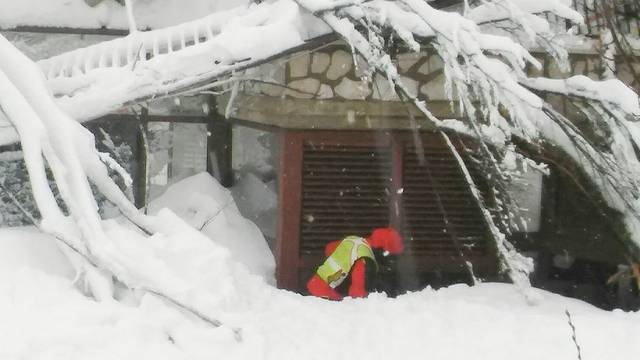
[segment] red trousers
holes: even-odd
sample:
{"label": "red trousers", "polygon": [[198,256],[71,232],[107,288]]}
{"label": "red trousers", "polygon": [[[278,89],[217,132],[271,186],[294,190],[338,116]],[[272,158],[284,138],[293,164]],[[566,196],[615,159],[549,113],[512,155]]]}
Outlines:
{"label": "red trousers", "polygon": [[[366,260],[363,258],[356,260],[351,270],[350,277],[346,280],[351,282],[349,287],[348,294],[351,297],[365,297],[369,294],[366,290]],[[340,300],[344,297],[337,292],[316,274],[307,282],[307,288],[310,294],[319,297],[326,298],[332,300]]]}

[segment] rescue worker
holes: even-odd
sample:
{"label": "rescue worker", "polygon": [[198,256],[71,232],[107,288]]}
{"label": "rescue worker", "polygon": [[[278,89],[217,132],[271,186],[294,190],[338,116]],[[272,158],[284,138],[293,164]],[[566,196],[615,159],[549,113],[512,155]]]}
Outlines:
{"label": "rescue worker", "polygon": [[326,260],[318,268],[307,284],[307,288],[310,294],[316,296],[332,300],[340,300],[344,297],[335,289],[340,285],[350,276],[350,284],[347,296],[354,297],[364,297],[368,295],[366,273],[366,266],[371,266],[377,271],[377,264],[373,249],[379,249],[383,251],[383,256],[401,254],[404,248],[402,240],[398,232],[392,228],[376,228],[367,239],[357,236],[348,236],[341,240],[331,242],[325,246]]}

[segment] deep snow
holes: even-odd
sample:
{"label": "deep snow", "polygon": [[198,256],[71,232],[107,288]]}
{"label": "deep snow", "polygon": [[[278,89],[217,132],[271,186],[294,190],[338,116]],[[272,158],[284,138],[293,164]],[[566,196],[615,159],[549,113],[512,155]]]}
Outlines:
{"label": "deep snow", "polygon": [[[227,319],[243,329],[243,342],[236,342],[227,328],[212,329],[147,295],[137,305],[114,302],[97,303],[81,294],[72,286],[70,277],[59,274],[63,262],[29,263],[30,257],[26,251],[12,258],[16,266],[2,268],[0,275],[0,359],[208,359],[222,357],[229,359],[391,359],[395,358],[418,359],[576,359],[576,351],[563,310],[571,310],[584,359],[617,359],[632,358],[640,353],[637,337],[640,326],[640,317],[638,313],[606,312],[581,302],[540,291],[542,303],[535,306],[528,305],[515,287],[505,284],[484,284],[473,287],[458,285],[436,291],[429,289],[391,299],[381,294],[373,294],[367,299],[348,299],[342,302],[332,302],[298,295],[263,284],[253,289],[244,288],[246,284],[235,284],[246,296],[243,302],[226,306]],[[0,245],[4,255],[8,247],[15,249],[25,244],[49,247],[51,259],[64,260],[47,242],[52,239],[17,230],[0,230]]]}
{"label": "deep snow", "polygon": [[[252,232],[250,222],[240,217],[232,200],[222,213],[225,219],[205,232],[214,246],[195,248],[209,253],[195,253],[187,251],[194,241],[192,232],[171,221],[179,221],[165,208],[157,217],[175,232],[149,238],[161,243],[139,248],[166,252],[153,255],[160,260],[171,259],[173,268],[191,269],[189,263],[200,262],[211,265],[195,267],[202,273],[190,275],[211,283],[210,289],[202,282],[203,292],[211,291],[210,304],[225,325],[214,328],[148,294],[119,292],[120,301],[97,302],[83,295],[73,284],[73,271],[51,237],[30,228],[0,229],[0,359],[207,359],[223,357],[227,359],[470,359],[577,359],[576,348],[571,339],[571,330],[564,312],[567,308],[571,312],[584,359],[625,359],[640,355],[640,346],[636,340],[640,327],[640,314],[601,310],[580,301],[537,290],[538,303],[532,306],[512,284],[487,283],[476,286],[455,285],[435,291],[429,288],[392,299],[376,292],[365,299],[347,299],[341,302],[332,302],[277,289],[255,274],[255,265],[266,259],[244,257],[247,253],[264,254],[265,245],[261,237]],[[202,174],[178,183],[152,207],[169,206],[191,225],[198,225],[214,209],[229,201],[230,195],[221,188],[211,187],[211,179]],[[139,240],[133,233],[122,232],[116,246]],[[235,339],[231,327],[241,328],[242,342]],[[182,238],[172,243],[163,237]],[[210,190],[203,195],[201,189],[208,186]],[[147,255],[139,254],[142,264]],[[175,248],[181,241],[185,248]],[[229,247],[229,252],[217,245]]]}

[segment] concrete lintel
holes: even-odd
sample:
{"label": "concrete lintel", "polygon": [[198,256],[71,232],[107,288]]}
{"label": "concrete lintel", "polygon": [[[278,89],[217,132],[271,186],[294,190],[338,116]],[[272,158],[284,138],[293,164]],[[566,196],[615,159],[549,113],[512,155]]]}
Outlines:
{"label": "concrete lintel", "polygon": [[[232,117],[243,120],[276,127],[299,129],[406,129],[417,128],[427,130],[432,130],[436,127],[422,116],[414,106],[409,107],[400,102],[386,101],[352,101],[281,98],[238,94],[235,99],[233,106],[235,110]],[[437,118],[462,118],[461,114],[452,110],[451,104],[446,101],[426,102],[429,109]],[[219,99],[221,105],[217,108],[223,112],[230,97],[226,96]],[[412,124],[409,112],[416,118],[416,124]]]}

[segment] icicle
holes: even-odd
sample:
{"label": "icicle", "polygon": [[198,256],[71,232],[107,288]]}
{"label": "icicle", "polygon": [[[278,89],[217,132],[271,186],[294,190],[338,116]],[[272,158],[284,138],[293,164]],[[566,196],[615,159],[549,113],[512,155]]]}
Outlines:
{"label": "icicle", "polygon": [[194,24],[192,28],[192,32],[193,40],[194,44],[198,44],[200,43],[199,34],[199,30],[197,24]]}
{"label": "icicle", "polygon": [[183,26],[181,26],[179,30],[180,30],[180,49],[184,49],[186,46],[186,42],[185,27]]}
{"label": "icicle", "polygon": [[158,55],[159,55],[159,39],[157,33],[154,33],[152,36],[152,53],[154,57]]}
{"label": "icicle", "polygon": [[166,34],[165,34],[167,42],[166,44],[167,48],[167,53],[173,53],[173,52],[172,33],[170,31],[166,31]]}
{"label": "icicle", "polygon": [[138,47],[133,45],[137,45],[137,42],[135,42],[133,37],[127,37],[126,39],[125,37],[126,47],[126,58],[127,66],[128,66],[137,60],[137,56],[140,55],[136,53]]}
{"label": "icicle", "polygon": [[101,46],[100,48],[98,60],[98,64],[97,66],[98,68],[102,68],[106,67],[106,60],[108,52],[107,50],[108,50],[107,46]]}
{"label": "icicle", "polygon": [[208,41],[214,38],[214,34],[210,26],[208,24],[204,26],[206,27],[205,28],[207,36],[207,41]]}
{"label": "icicle", "polygon": [[113,47],[111,50],[111,63],[112,67],[119,67],[121,66],[120,61],[120,55],[118,49],[118,47]]}

